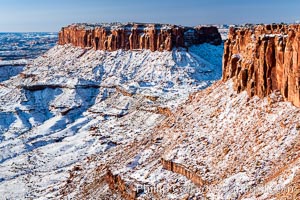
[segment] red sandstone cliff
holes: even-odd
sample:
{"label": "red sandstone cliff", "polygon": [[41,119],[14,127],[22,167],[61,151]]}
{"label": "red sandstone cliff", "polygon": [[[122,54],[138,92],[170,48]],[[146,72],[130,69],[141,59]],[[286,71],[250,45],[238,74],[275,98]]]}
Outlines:
{"label": "red sandstone cliff", "polygon": [[193,44],[210,43],[217,45],[222,43],[221,37],[216,27],[198,27],[192,28],[173,25],[129,23],[127,24],[107,24],[109,25],[101,24],[97,25],[79,24],[74,24],[63,28],[59,33],[59,44],[62,45],[71,43],[72,44],[83,48],[88,47],[92,47],[96,50],[104,50],[113,51],[119,49],[131,50],[138,49],[149,49],[152,51],[160,50],[158,51],[166,50],[170,51],[174,47],[185,47]]}
{"label": "red sandstone cliff", "polygon": [[286,100],[291,102],[296,106],[300,107],[300,25],[260,25],[248,28],[231,28],[229,34],[228,39],[224,44],[223,67],[223,81],[233,78],[235,84],[235,88],[238,92],[246,90],[250,96],[257,95],[263,97],[268,95],[275,90],[279,90],[285,99]]}

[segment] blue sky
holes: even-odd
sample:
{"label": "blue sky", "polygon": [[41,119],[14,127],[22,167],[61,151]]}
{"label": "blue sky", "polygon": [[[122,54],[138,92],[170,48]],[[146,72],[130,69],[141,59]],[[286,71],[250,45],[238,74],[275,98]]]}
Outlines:
{"label": "blue sky", "polygon": [[130,21],[139,22],[153,22],[168,23],[184,25],[211,24],[267,23],[280,22],[293,22],[300,19],[300,0],[254,0],[250,1],[236,0],[138,0],[0,0],[0,32],[45,31],[57,31],[63,26],[76,22],[126,22]]}

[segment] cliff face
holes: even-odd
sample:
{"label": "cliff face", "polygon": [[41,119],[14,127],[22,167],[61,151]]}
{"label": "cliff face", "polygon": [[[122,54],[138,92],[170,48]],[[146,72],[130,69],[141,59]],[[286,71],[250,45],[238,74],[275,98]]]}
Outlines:
{"label": "cliff face", "polygon": [[223,67],[223,80],[225,81],[231,78],[234,80],[235,89],[240,92],[241,91],[246,90],[250,96],[257,95],[260,97],[268,96],[272,91],[276,90],[280,91],[285,100],[292,102],[295,106],[300,107],[300,25],[258,25],[258,26],[247,28],[238,28],[240,29],[231,28],[229,34],[228,39],[224,44]]}
{"label": "cliff face", "polygon": [[74,24],[63,28],[59,33],[59,44],[62,45],[71,43],[72,44],[83,48],[88,47],[92,47],[96,50],[104,50],[113,51],[119,49],[131,50],[140,49],[149,49],[152,51],[172,50],[173,47],[183,47],[194,44],[200,44],[205,42],[217,45],[222,43],[221,37],[216,27],[199,27],[192,28],[173,25],[151,24],[143,24],[131,23],[129,24],[107,24],[109,25],[101,24],[97,25],[79,24]]}
{"label": "cliff face", "polygon": [[172,172],[180,174],[186,177],[190,180],[195,184],[200,187],[204,185],[205,184],[201,177],[194,172],[193,172],[182,165],[180,164],[174,163],[174,162],[162,159],[161,158],[161,163],[164,169],[168,170]]}

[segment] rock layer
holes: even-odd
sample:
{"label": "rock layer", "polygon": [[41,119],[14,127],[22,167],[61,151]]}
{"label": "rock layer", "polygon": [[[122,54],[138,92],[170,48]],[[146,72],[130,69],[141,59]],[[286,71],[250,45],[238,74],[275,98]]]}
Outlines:
{"label": "rock layer", "polygon": [[186,47],[193,44],[209,43],[217,45],[221,44],[222,40],[217,28],[215,27],[198,26],[193,28],[173,25],[153,24],[130,23],[126,24],[114,24],[100,24],[96,25],[84,24],[73,24],[67,27],[63,27],[59,33],[59,45],[70,44],[84,48],[92,47],[96,50],[103,50],[114,51],[120,49],[130,50],[145,49],[149,49],[152,51],[162,51],[164,50],[171,51],[173,47]]}
{"label": "rock layer", "polygon": [[269,95],[272,91],[279,90],[284,98],[286,100],[292,102],[295,106],[300,107],[300,50],[300,25],[286,25],[282,24],[278,25],[260,25],[251,27],[237,28],[230,28],[228,39],[224,44],[223,67],[223,81],[233,78],[235,85],[235,89],[239,92],[245,90],[251,96],[258,95],[256,96],[263,97]]}
{"label": "rock layer", "polygon": [[180,164],[175,163],[172,161],[167,160],[163,159],[161,159],[161,162],[164,169],[180,174],[186,177],[198,186],[200,187],[204,185],[204,182],[201,177],[194,172],[193,172],[182,165]]}

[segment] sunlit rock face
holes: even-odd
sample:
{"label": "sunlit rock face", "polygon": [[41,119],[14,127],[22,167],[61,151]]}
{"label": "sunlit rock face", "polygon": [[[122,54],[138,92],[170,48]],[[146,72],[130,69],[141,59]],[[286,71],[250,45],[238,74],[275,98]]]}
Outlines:
{"label": "sunlit rock face", "polygon": [[195,44],[210,43],[216,45],[221,44],[222,40],[217,28],[216,27],[198,26],[194,28],[174,25],[158,24],[151,24],[133,23],[123,24],[116,23],[112,24],[98,24],[94,25],[86,24],[75,24],[62,28],[59,34],[59,45],[70,44],[84,48],[92,47],[96,50],[103,50],[114,51],[120,49],[130,50],[145,49],[149,49],[152,51],[162,51],[164,50],[171,51],[173,47],[186,47]]}
{"label": "sunlit rock face", "polygon": [[295,106],[300,107],[300,58],[299,50],[300,48],[300,25],[281,25],[260,25],[251,27],[237,28],[231,28],[229,34],[228,40],[224,43],[223,68],[223,80],[225,81],[231,78],[234,78],[235,89],[239,91],[246,90],[250,96],[257,95],[260,97],[268,96],[272,91],[279,90],[283,96],[285,100],[292,102]]}

